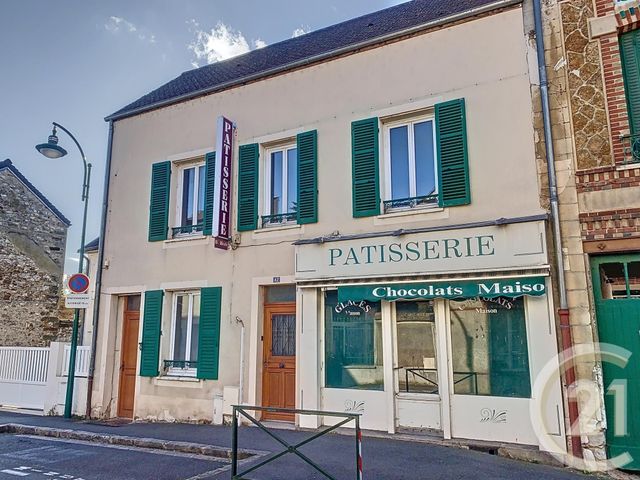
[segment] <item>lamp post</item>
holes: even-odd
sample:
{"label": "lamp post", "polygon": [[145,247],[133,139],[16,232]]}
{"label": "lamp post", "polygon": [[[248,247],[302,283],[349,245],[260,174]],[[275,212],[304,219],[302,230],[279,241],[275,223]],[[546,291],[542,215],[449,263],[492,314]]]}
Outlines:
{"label": "lamp post", "polygon": [[[49,136],[47,143],[40,144],[35,147],[40,153],[48,158],[53,159],[61,158],[67,154],[66,150],[58,145],[57,128],[65,132],[75,143],[81,155],[84,167],[82,198],[84,206],[79,263],[79,273],[83,273],[84,261],[85,238],[88,206],[89,190],[91,171],[92,165],[86,161],[86,157],[82,148],[73,134],[60,124],[53,122],[53,131],[51,136]],[[80,308],[75,310],[72,333],[67,386],[66,391],[64,417],[71,418],[72,414],[72,407],[75,376],[75,368],[78,338]]]}

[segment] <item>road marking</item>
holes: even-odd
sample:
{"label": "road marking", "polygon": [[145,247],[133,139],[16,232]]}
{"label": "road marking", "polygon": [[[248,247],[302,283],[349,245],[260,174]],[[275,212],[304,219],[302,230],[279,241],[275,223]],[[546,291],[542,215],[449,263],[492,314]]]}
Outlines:
{"label": "road marking", "polygon": [[4,473],[10,475],[18,476],[23,477],[28,476],[31,474],[29,473],[23,472],[10,469],[7,469],[0,471],[0,473]]}

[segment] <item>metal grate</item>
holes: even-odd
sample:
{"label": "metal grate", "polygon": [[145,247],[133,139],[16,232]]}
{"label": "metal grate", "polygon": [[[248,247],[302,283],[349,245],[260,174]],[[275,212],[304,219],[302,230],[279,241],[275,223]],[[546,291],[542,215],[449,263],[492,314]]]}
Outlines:
{"label": "metal grate", "polygon": [[296,354],[295,337],[295,315],[275,314],[272,317],[272,356],[293,356]]}

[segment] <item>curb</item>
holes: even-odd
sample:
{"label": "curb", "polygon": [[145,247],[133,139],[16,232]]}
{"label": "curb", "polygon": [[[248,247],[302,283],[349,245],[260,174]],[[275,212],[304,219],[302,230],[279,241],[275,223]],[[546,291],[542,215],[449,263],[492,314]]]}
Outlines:
{"label": "curb", "polygon": [[[207,456],[231,461],[231,449],[224,447],[195,443],[166,440],[162,440],[154,438],[136,437],[96,433],[80,430],[39,427],[11,423],[0,425],[0,434],[5,433],[10,434],[29,435],[62,439],[77,440],[107,445],[114,445],[143,448],[169,451]],[[244,460],[256,456],[262,456],[266,452],[244,449],[240,449],[238,453],[238,460]]]}

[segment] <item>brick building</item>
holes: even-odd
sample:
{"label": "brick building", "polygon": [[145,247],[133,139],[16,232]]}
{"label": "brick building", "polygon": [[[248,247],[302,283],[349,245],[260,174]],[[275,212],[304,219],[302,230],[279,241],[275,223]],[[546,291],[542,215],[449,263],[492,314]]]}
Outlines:
{"label": "brick building", "polygon": [[70,222],[41,192],[24,177],[9,159],[0,163],[0,346],[46,346],[52,341],[65,339],[69,336],[71,324],[61,303],[60,297],[67,233]]}
{"label": "brick building", "polygon": [[[640,1],[588,0],[551,1],[544,2],[547,63],[560,207],[568,302],[573,343],[585,352],[575,362],[577,380],[596,387],[591,390],[580,387],[572,392],[580,406],[579,430],[585,460],[612,459],[627,451],[635,458],[625,468],[640,469],[640,426],[633,419],[632,400],[640,395],[638,363],[640,320],[640,179]],[[596,342],[624,349],[632,355],[617,366],[593,353]],[[626,403],[616,404],[616,384],[623,385]]]}

